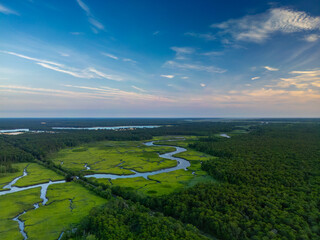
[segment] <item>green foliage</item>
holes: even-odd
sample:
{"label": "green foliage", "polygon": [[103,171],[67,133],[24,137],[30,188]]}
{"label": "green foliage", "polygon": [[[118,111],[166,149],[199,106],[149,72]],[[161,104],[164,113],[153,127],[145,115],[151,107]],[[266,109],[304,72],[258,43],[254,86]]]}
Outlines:
{"label": "green foliage", "polygon": [[[83,145],[76,148],[66,148],[51,156],[51,161],[65,169],[76,171],[84,171],[87,173],[100,173],[125,174],[129,175],[134,173],[130,169],[140,172],[147,172],[176,166],[176,161],[163,159],[158,156],[158,153],[162,154],[167,152],[174,151],[174,148],[170,147],[155,147],[145,146],[141,141],[102,141]],[[89,166],[91,170],[86,170],[85,163]]]}
{"label": "green foliage", "polygon": [[83,220],[78,228],[76,234],[70,231],[66,233],[63,239],[104,239],[102,240],[115,239],[122,240],[133,239],[170,240],[175,239],[198,240],[207,238],[203,236],[191,225],[184,225],[180,222],[172,218],[163,216],[162,214],[153,212],[143,206],[117,198],[108,202],[107,204],[102,207],[94,208],[90,213],[90,215]]}
{"label": "green foliage", "polygon": [[40,195],[40,188],[36,188],[14,193],[9,194],[0,196],[0,238],[6,240],[19,240],[24,238],[19,231],[19,227],[17,222],[12,220],[13,218],[17,216],[21,213],[25,211],[30,210],[34,208],[33,204],[41,202]]}
{"label": "green foliage", "polygon": [[71,224],[78,224],[82,218],[88,215],[91,209],[95,206],[101,205],[107,202],[107,200],[99,197],[77,183],[72,182],[70,183],[66,183],[50,185],[48,188],[47,195],[48,201],[45,206],[41,206],[37,209],[31,210],[21,216],[21,220],[25,221],[25,231],[30,239],[42,239],[51,240],[57,239],[62,231]]}
{"label": "green foliage", "polygon": [[320,233],[319,225],[320,217],[320,124],[272,124],[255,127],[251,133],[235,136],[229,139],[221,138],[213,140],[200,141],[192,145],[196,150],[205,152],[212,155],[219,155],[220,158],[204,162],[203,169],[216,179],[220,180],[220,184],[199,184],[194,187],[153,202],[153,207],[158,206],[164,213],[197,226],[204,231],[211,233],[223,239],[320,239]]}
{"label": "green foliage", "polygon": [[0,173],[0,189],[2,188],[16,178],[22,175],[23,175],[24,168],[29,164],[27,163],[13,163],[12,166],[13,168],[17,170],[18,171],[12,172]]}
{"label": "green foliage", "polygon": [[43,183],[49,182],[51,179],[51,181],[55,181],[64,179],[64,176],[62,176],[51,170],[39,164],[35,163],[29,163],[26,168],[28,175],[18,180],[14,186],[22,187],[27,186]]}

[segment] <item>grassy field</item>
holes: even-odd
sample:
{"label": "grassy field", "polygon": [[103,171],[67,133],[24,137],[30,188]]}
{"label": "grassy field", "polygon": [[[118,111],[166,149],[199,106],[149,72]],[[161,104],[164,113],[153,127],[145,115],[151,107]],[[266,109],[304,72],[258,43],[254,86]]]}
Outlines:
{"label": "grassy field", "polygon": [[[214,158],[214,157],[188,148],[188,144],[191,143],[198,138],[194,136],[180,136],[176,137],[168,136],[163,137],[157,137],[152,140],[157,141],[162,141],[155,144],[178,146],[187,148],[188,150],[173,156],[183,158],[190,161],[191,165],[187,171],[183,170],[183,169],[165,173],[149,176],[149,180],[145,179],[141,177],[134,178],[120,179],[111,180],[111,183],[116,186],[126,187],[129,190],[137,191],[143,194],[151,196],[158,196],[172,193],[173,192],[178,191],[184,188],[192,186],[200,182],[213,182],[215,181],[212,177],[208,176],[206,172],[201,170],[201,162]],[[105,179],[97,179],[98,182],[101,182],[106,184],[110,184],[109,180]]]}
{"label": "grassy field", "polygon": [[[86,173],[99,173],[122,174],[133,174],[129,169],[132,169],[139,172],[147,172],[176,166],[176,161],[168,160],[159,157],[158,154],[174,151],[174,148],[170,147],[147,147],[142,142],[136,141],[123,141],[119,142],[105,141],[103,142],[98,142],[81,146],[76,148],[70,148],[64,149],[51,156],[51,160],[56,164],[62,165],[62,167],[73,170],[82,171]],[[89,166],[90,170],[85,170],[85,163]]]}
{"label": "grassy field", "polygon": [[49,180],[54,181],[60,180],[64,179],[64,176],[60,175],[55,172],[36,163],[30,163],[27,167],[27,171],[28,175],[23,177],[17,181],[17,183],[13,186],[16,186],[20,187],[32,185],[49,182]]}
{"label": "grassy field", "polygon": [[12,220],[15,217],[21,213],[26,210],[26,211],[34,208],[33,204],[38,203],[36,202],[41,202],[40,195],[40,188],[35,188],[19,192],[0,196],[0,239],[11,240],[19,240],[24,238],[19,231],[19,227],[17,222]]}
{"label": "grassy field", "polygon": [[0,173],[0,190],[6,185],[11,182],[11,181],[17,177],[21,176],[23,173],[24,168],[29,164],[27,163],[16,163],[11,165],[15,168],[19,169],[19,171],[14,173]]}
{"label": "grassy field", "polygon": [[34,210],[32,210],[21,216],[21,218],[25,223],[25,230],[30,240],[31,239],[40,240],[44,239],[49,240],[56,240],[64,229],[73,224],[77,224],[84,217],[88,214],[92,207],[106,203],[107,200],[95,195],[87,189],[76,183],[71,182],[69,183],[57,184],[49,186],[47,196],[49,200],[46,205]]}
{"label": "grassy field", "polygon": [[[129,169],[133,169],[139,172],[154,171],[160,169],[176,166],[177,162],[175,161],[159,158],[158,154],[174,151],[174,148],[165,146],[145,146],[142,142],[134,141],[106,141],[96,143],[88,144],[75,148],[71,148],[65,149],[50,157],[56,165],[63,162],[62,166],[69,169],[78,170],[85,172],[123,174],[133,174]],[[146,179],[142,177],[132,178],[125,178],[112,180],[106,179],[95,179],[95,181],[110,185],[125,187],[129,190],[137,191],[144,195],[157,196],[171,193],[196,184],[196,183],[206,181],[214,181],[206,172],[201,170],[201,162],[209,160],[214,157],[188,148],[188,144],[196,141],[197,136],[166,136],[164,137],[155,137],[152,141],[161,141],[160,144],[184,147],[189,150],[175,155],[175,157],[183,158],[190,161],[191,165],[187,171],[181,170],[153,175]],[[84,169],[85,163],[91,168],[89,172]]]}
{"label": "grassy field", "polygon": [[[182,169],[175,171],[149,176],[149,180],[142,177],[122,179],[111,180],[114,186],[119,186],[124,187],[129,190],[137,191],[145,195],[152,196],[159,196],[169,194],[194,185],[197,183],[207,181],[214,182],[215,180],[211,177],[207,175],[204,171],[199,172],[199,174],[195,175],[190,171],[186,171]],[[98,179],[98,183],[99,182],[107,183],[108,180],[104,179]]]}

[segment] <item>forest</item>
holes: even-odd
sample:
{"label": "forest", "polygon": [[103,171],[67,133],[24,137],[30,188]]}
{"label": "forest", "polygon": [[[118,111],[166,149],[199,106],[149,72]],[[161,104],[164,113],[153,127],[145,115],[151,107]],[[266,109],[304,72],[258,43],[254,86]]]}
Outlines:
{"label": "forest", "polygon": [[[203,182],[163,196],[146,196],[122,187],[102,184],[80,176],[79,180],[74,180],[87,188],[95,194],[109,200],[102,206],[96,206],[76,227],[70,226],[65,232],[63,239],[115,239],[114,236],[122,236],[117,239],[267,239],[320,239],[320,125],[317,120],[293,121],[286,120],[277,122],[254,121],[202,122],[176,122],[172,125],[151,129],[138,129],[130,131],[58,131],[54,133],[27,133],[15,136],[0,135],[0,178],[10,172],[15,172],[14,164],[20,162],[36,162],[65,176],[68,181],[72,181],[75,173],[53,163],[47,156],[67,147],[73,147],[85,143],[108,140],[117,141],[127,141],[148,140],[155,136],[180,135],[196,135],[199,140],[190,142],[188,148],[214,156],[211,160],[202,162],[201,169],[217,181],[213,182]],[[231,138],[218,137],[217,133],[229,133]],[[234,134],[244,129],[246,133]],[[165,125],[172,120],[164,120]]]}

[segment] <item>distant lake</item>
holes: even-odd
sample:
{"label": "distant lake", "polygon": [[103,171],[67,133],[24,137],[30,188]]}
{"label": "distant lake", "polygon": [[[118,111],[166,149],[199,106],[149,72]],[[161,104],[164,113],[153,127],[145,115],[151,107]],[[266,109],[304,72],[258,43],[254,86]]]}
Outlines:
{"label": "distant lake", "polygon": [[7,133],[22,132],[29,132],[29,129],[11,129],[9,130],[0,130],[0,133]]}
{"label": "distant lake", "polygon": [[132,129],[149,128],[157,128],[161,126],[152,126],[148,125],[146,126],[125,126],[107,127],[52,127],[53,130],[112,130],[127,129],[134,128]]}

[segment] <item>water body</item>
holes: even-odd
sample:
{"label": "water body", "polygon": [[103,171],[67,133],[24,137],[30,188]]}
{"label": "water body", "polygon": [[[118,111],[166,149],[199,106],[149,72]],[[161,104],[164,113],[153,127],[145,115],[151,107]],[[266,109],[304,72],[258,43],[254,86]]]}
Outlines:
{"label": "water body", "polygon": [[20,176],[16,178],[8,184],[2,188],[5,189],[10,189],[12,188],[12,184],[13,185],[20,179],[25,176],[27,176],[27,173],[26,168],[28,167],[26,167],[23,172],[23,175]]}
{"label": "water body", "polygon": [[[9,190],[4,191],[0,191],[0,196],[16,192],[24,191],[25,190],[34,188],[41,187],[40,196],[42,200],[42,205],[44,206],[47,202],[48,200],[46,196],[48,186],[53,184],[64,183],[65,181],[66,180],[56,181],[54,182],[50,181],[47,183],[40,184],[24,187],[16,187],[11,185],[13,185],[21,178],[27,175],[27,173],[26,168],[25,168],[22,176],[20,176],[16,178],[3,188],[9,188]],[[25,240],[29,238],[28,237],[25,231],[25,227],[24,222],[19,219],[20,216],[26,213],[26,211],[23,212],[11,220],[18,222],[19,226],[20,232]],[[36,203],[33,205],[35,209],[39,208],[39,205],[40,204]]]}
{"label": "water body", "polygon": [[223,133],[219,135],[222,137],[231,138],[229,135]]}
{"label": "water body", "polygon": [[113,130],[126,129],[135,128],[133,129],[148,128],[157,128],[161,126],[151,126],[147,125],[149,126],[124,126],[106,127],[73,127],[52,127],[53,130]]}
{"label": "water body", "polygon": [[7,133],[22,132],[29,132],[29,129],[10,129],[8,130],[0,130],[0,133]]}
{"label": "water body", "polygon": [[87,164],[87,163],[83,166],[87,169],[85,170],[90,170],[91,169]]}
{"label": "water body", "polygon": [[65,183],[65,180],[60,180],[62,181],[57,181],[39,184],[23,187],[18,187],[12,186],[10,190],[2,191],[0,191],[0,196],[8,194],[22,191],[39,187],[43,188],[41,190],[41,195],[40,197],[43,201],[45,203],[47,202],[46,197],[45,199],[47,189],[49,185],[63,183]]}
{"label": "water body", "polygon": [[24,230],[24,222],[19,219],[20,216],[26,213],[26,211],[24,211],[24,212],[18,215],[17,217],[13,218],[13,222],[14,221],[18,222],[19,226],[20,232],[23,236],[24,238],[24,240],[28,238],[26,232]]}
{"label": "water body", "polygon": [[[166,159],[174,160],[177,161],[177,166],[170,168],[163,169],[149,172],[140,173],[133,170],[129,170],[133,172],[133,174],[131,175],[126,175],[106,174],[93,174],[87,175],[84,177],[91,178],[89,177],[100,178],[106,178],[113,179],[126,178],[145,177],[143,178],[148,179],[148,175],[149,176],[155,175],[161,173],[169,172],[181,169],[188,170],[186,169],[190,166],[190,162],[186,160],[181,158],[173,157],[173,155],[183,152],[187,151],[187,149],[180,147],[172,146],[168,146],[176,149],[176,150],[172,152],[159,155],[159,157]],[[150,142],[145,143],[146,146],[163,146],[165,145],[155,145],[153,140]]]}

